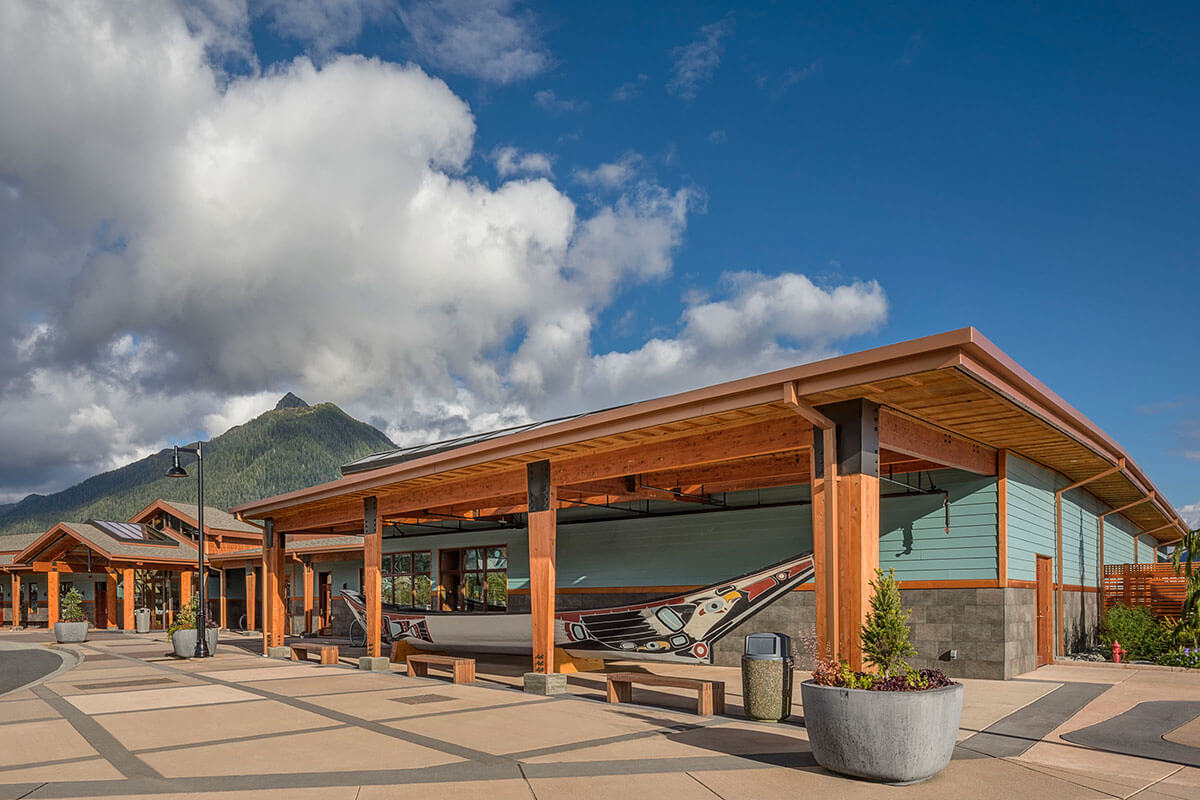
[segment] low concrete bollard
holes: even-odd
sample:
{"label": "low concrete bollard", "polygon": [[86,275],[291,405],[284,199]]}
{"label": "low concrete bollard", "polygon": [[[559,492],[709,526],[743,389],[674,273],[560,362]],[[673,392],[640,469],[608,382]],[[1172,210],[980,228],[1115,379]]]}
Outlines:
{"label": "low concrete bollard", "polygon": [[267,657],[277,659],[290,660],[291,656],[291,648],[287,646],[279,646],[277,647],[269,647],[267,651]]}
{"label": "low concrete bollard", "polygon": [[566,693],[567,688],[566,674],[554,673],[547,674],[531,672],[524,674],[523,679],[524,692],[546,696]]}
{"label": "low concrete bollard", "polygon": [[390,672],[390,662],[388,657],[373,657],[365,656],[359,658],[358,668],[365,671],[386,672]]}

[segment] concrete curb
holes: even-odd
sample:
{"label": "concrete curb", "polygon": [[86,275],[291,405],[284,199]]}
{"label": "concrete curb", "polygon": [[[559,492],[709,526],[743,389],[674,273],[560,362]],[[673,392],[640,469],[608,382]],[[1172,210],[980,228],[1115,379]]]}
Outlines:
{"label": "concrete curb", "polygon": [[1200,670],[1184,667],[1144,663],[1128,662],[1116,663],[1109,661],[1095,662],[1058,659],[1053,661],[1053,666],[1087,667],[1120,670],[1138,670],[1172,672],[1200,673]]}
{"label": "concrete curb", "polygon": [[26,650],[43,652],[51,651],[60,658],[60,664],[58,668],[38,678],[4,692],[5,695],[31,688],[40,684],[79,665],[83,660],[83,655],[71,648],[54,643],[36,644],[29,644],[10,642],[0,642],[0,649],[12,651]]}

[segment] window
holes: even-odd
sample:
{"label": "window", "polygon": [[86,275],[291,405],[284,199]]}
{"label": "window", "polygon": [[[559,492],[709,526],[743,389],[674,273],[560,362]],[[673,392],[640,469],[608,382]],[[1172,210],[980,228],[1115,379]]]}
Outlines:
{"label": "window", "polygon": [[385,554],[382,558],[382,602],[408,607],[424,609],[431,609],[431,576],[432,558],[430,550],[399,553]]}
{"label": "window", "polygon": [[480,612],[485,611],[507,611],[507,554],[505,546],[482,547],[440,551],[443,610]]}

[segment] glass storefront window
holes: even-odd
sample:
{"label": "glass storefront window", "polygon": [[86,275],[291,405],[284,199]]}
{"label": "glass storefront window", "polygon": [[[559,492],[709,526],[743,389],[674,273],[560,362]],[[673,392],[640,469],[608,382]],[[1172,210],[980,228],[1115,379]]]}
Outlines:
{"label": "glass storefront window", "polygon": [[390,554],[383,557],[383,602],[408,607],[426,609],[431,608],[431,568],[432,560],[430,551],[420,551]]}

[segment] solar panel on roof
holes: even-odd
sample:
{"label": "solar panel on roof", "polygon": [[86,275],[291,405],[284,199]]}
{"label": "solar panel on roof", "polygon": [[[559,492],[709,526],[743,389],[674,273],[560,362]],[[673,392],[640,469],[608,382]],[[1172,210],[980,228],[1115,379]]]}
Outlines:
{"label": "solar panel on roof", "polygon": [[88,520],[88,524],[101,530],[114,538],[127,542],[169,541],[171,540],[154,530],[140,524],[99,520]]}

